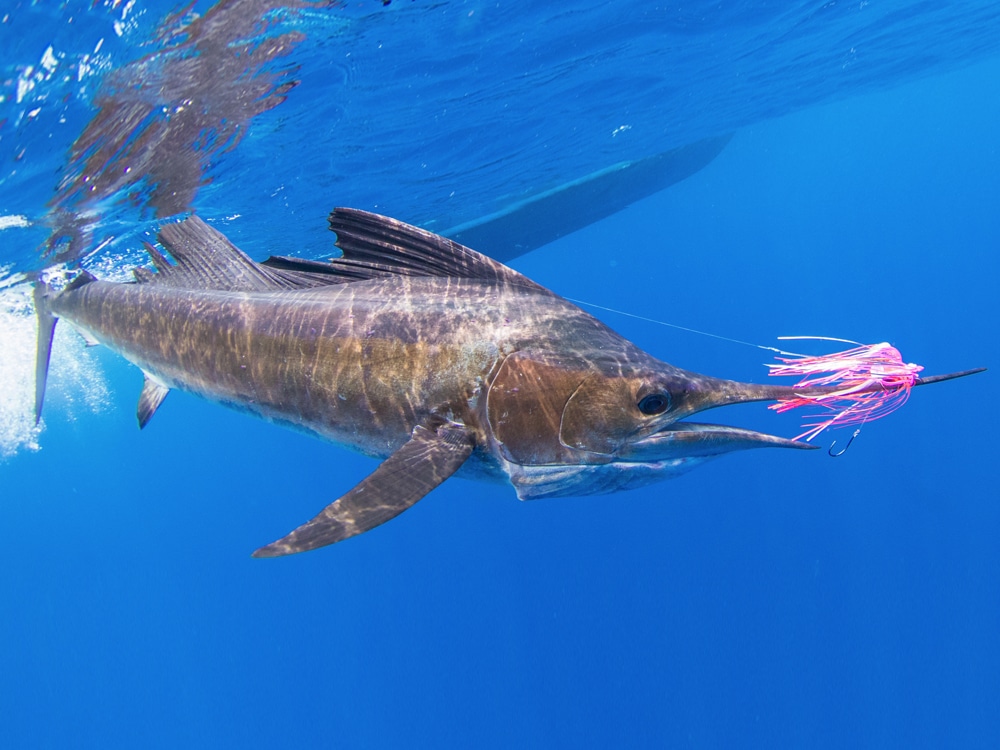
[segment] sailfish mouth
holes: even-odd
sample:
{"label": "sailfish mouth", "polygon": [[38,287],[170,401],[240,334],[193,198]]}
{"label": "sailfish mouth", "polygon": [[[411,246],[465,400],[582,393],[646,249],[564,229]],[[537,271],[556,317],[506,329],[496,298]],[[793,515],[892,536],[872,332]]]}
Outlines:
{"label": "sailfish mouth", "polygon": [[681,458],[707,458],[735,451],[768,447],[811,450],[819,447],[809,443],[731,426],[680,421],[672,423],[624,448],[618,455],[621,460],[633,462],[658,461]]}
{"label": "sailfish mouth", "polygon": [[[799,439],[790,439],[736,427],[683,421],[673,421],[634,441],[618,454],[621,459],[634,462],[667,460],[678,458],[705,458],[746,449],[772,447],[810,450],[819,447]],[[703,378],[700,383],[709,387],[692,391],[689,403],[681,417],[725,405],[764,401],[785,401],[805,397],[816,398],[839,392],[840,386],[801,387],[778,385],[762,385]],[[915,379],[912,385],[917,386],[945,381],[981,372],[983,368]],[[855,390],[855,393],[878,390],[877,385]]]}

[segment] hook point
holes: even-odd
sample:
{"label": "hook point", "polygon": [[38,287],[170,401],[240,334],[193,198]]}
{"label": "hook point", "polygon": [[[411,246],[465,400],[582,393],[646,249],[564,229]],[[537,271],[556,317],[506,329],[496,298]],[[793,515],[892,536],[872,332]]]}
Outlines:
{"label": "hook point", "polygon": [[838,452],[834,452],[834,446],[836,445],[836,441],[832,442],[828,451],[828,455],[832,457],[838,457],[843,455],[850,447],[854,440],[860,433],[861,429],[857,428],[849,439],[846,445]]}

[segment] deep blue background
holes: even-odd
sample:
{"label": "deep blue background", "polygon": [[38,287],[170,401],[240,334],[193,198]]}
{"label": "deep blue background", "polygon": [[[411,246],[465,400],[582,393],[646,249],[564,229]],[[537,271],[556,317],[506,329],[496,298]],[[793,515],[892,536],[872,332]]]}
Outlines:
{"label": "deep blue background", "polygon": [[[995,478],[995,373],[917,391],[904,410],[867,427],[844,458],[765,451],[728,457],[672,482],[621,495],[519,503],[510,488],[452,480],[391,524],[341,545],[288,559],[252,560],[249,552],[293,528],[373,469],[373,461],[174,392],[141,435],[132,415],[142,376],[108,351],[98,354],[115,392],[113,410],[68,421],[54,400],[39,453],[23,452],[0,466],[0,744],[6,747],[445,746],[992,747],[1000,735],[1000,499]],[[995,61],[747,126],[712,165],[688,181],[513,263],[520,270],[565,295],[765,345],[781,334],[839,335],[864,341],[889,340],[930,373],[997,364],[997,251],[1000,246],[999,64]],[[738,379],[761,379],[767,353],[603,313],[600,317],[656,355],[683,367]],[[717,419],[791,435],[797,424],[754,405],[718,413]]]}

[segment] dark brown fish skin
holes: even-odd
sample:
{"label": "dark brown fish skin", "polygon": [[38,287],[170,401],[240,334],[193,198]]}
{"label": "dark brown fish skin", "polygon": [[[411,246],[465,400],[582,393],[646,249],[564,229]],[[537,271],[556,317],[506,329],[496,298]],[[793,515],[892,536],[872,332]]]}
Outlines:
{"label": "dark brown fish skin", "polygon": [[[167,386],[179,388],[292,425],[375,456],[390,455],[432,414],[447,415],[475,430],[483,448],[489,443],[481,395],[494,378],[507,354],[529,350],[550,354],[544,391],[557,401],[569,397],[582,381],[603,369],[620,373],[645,370],[667,373],[679,380],[693,375],[656,361],[585,312],[547,291],[473,280],[425,277],[393,277],[293,291],[241,292],[178,289],[167,286],[94,282],[54,297],[50,310],[116,351]],[[542,442],[533,459],[548,464],[567,449],[543,436],[558,435],[559,412],[534,410],[521,416],[546,423],[532,426],[532,440]],[[711,386],[715,380],[696,375],[688,390]],[[499,415],[498,424],[506,433],[513,422]],[[520,384],[527,393],[532,384]]]}
{"label": "dark brown fish skin", "polygon": [[[454,339],[453,330],[473,327],[469,308],[456,309],[457,295],[435,302],[427,294],[456,283],[440,279],[400,278],[293,291],[265,292],[190,291],[135,284],[92,283],[55,299],[52,312],[75,323],[164,383],[298,427],[377,456],[386,456],[405,442],[413,428],[437,410],[455,410],[464,416],[478,383],[498,359],[495,347],[479,350]],[[423,299],[414,306],[415,294]]]}
{"label": "dark brown fish skin", "polygon": [[[461,424],[474,433],[479,452],[518,464],[609,463],[623,441],[638,434],[651,433],[697,411],[729,403],[769,399],[791,392],[785,387],[737,383],[682,370],[655,359],[575,305],[513,272],[510,278],[462,278],[427,276],[385,276],[306,289],[253,292],[179,287],[171,284],[91,282],[50,298],[49,310],[120,354],[167,387],[183,389],[382,458],[406,443],[414,428],[436,415]],[[663,414],[647,418],[634,408],[644,392],[667,393],[671,407]]]}

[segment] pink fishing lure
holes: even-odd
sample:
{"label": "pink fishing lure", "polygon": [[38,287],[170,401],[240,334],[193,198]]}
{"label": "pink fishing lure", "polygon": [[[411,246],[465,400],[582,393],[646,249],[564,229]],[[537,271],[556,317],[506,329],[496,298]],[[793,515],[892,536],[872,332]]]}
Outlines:
{"label": "pink fishing lure", "polygon": [[[801,355],[787,352],[777,358],[781,364],[768,364],[770,376],[795,376],[801,378],[794,387],[842,386],[833,391],[817,396],[805,394],[779,401],[768,408],[781,413],[800,407],[811,407],[814,411],[804,416],[803,427],[809,428],[794,439],[810,441],[828,428],[863,424],[887,415],[902,406],[908,398],[923,366],[904,363],[899,350],[885,342],[872,345],[859,345],[846,351],[818,356]],[[783,337],[789,339],[820,337]],[[819,339],[823,340],[844,341],[840,339]]]}

